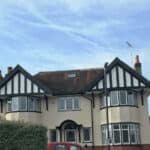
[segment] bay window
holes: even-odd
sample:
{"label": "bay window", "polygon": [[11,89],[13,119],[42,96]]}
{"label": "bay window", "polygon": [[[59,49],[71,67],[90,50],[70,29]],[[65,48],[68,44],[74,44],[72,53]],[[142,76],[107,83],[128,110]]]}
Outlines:
{"label": "bay window", "polygon": [[7,102],[7,111],[10,112],[23,111],[28,112],[32,112],[30,111],[35,112],[39,112],[41,110],[40,106],[41,108],[40,99],[35,97],[19,96],[17,96],[15,97],[10,98]]}
{"label": "bay window", "polygon": [[[135,123],[115,123],[110,125],[109,126],[109,130],[111,142],[110,144],[114,145],[129,144],[140,144],[140,137],[139,124]],[[107,125],[102,125],[101,129],[102,135],[102,143],[103,145],[107,145]]]}
{"label": "bay window", "polygon": [[[119,91],[111,91],[107,97],[108,101],[108,106],[128,106],[126,105],[131,106],[137,106],[137,100],[136,93],[131,91],[121,90]],[[103,96],[100,102],[100,106],[101,108],[106,107],[106,96]]]}

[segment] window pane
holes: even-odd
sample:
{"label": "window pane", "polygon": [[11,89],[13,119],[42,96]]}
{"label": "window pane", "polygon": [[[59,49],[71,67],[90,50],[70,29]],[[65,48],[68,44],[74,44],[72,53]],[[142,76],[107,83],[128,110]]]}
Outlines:
{"label": "window pane", "polygon": [[27,109],[27,97],[19,97],[19,110],[22,111],[26,111]]}
{"label": "window pane", "polygon": [[55,129],[51,129],[50,132],[50,141],[52,142],[56,142],[56,130]]}
{"label": "window pane", "polygon": [[78,98],[74,98],[74,109],[79,109],[79,99]]}
{"label": "window pane", "polygon": [[107,144],[107,133],[106,126],[102,126],[102,144]]}
{"label": "window pane", "polygon": [[90,141],[90,128],[84,128],[83,131],[84,141]]}
{"label": "window pane", "polygon": [[12,111],[12,101],[10,100],[8,100],[7,105],[7,110],[8,112]]}
{"label": "window pane", "polygon": [[137,143],[136,140],[136,130],[130,130],[130,140],[131,144],[133,144]]}
{"label": "window pane", "polygon": [[120,104],[124,105],[127,104],[127,92],[125,91],[120,91],[119,94],[119,98]]}
{"label": "window pane", "polygon": [[118,101],[118,91],[114,91],[112,92],[111,93],[111,105],[118,105],[119,104]]}
{"label": "window pane", "polygon": [[28,110],[30,111],[34,111],[34,99],[30,97],[28,99]]}
{"label": "window pane", "polygon": [[52,149],[55,150],[67,150],[67,149],[66,145],[60,144],[58,145],[57,145]]}
{"label": "window pane", "polygon": [[125,143],[129,143],[129,131],[127,130],[123,130],[122,133],[122,142]]}
{"label": "window pane", "polygon": [[40,100],[36,98],[34,100],[34,111],[40,111]]}
{"label": "window pane", "polygon": [[73,101],[72,100],[74,99],[68,98],[66,100],[66,108],[69,110],[73,109],[72,108],[72,103]]}
{"label": "window pane", "polygon": [[81,150],[80,147],[74,146],[70,146],[70,150]]}
{"label": "window pane", "polygon": [[58,109],[60,110],[64,110],[65,108],[65,99],[59,99],[58,104]]}
{"label": "window pane", "polygon": [[128,95],[128,104],[131,105],[135,105],[135,103],[134,94],[131,92],[129,92]]}
{"label": "window pane", "polygon": [[75,130],[66,130],[66,141],[70,142],[74,142],[75,140]]}
{"label": "window pane", "polygon": [[13,97],[12,100],[12,111],[18,111],[19,109],[19,104],[18,97]]}
{"label": "window pane", "polygon": [[114,133],[114,144],[120,143],[120,131],[118,130],[119,131],[115,130]]}
{"label": "window pane", "polygon": [[120,141],[120,124],[115,124],[111,125],[113,126],[113,143],[116,144],[120,143],[121,139]]}

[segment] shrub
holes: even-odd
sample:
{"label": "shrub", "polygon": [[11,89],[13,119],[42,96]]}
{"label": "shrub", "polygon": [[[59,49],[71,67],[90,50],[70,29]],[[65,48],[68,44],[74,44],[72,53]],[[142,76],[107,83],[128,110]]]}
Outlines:
{"label": "shrub", "polygon": [[46,128],[42,126],[26,124],[18,122],[3,122],[1,123],[0,124],[0,150],[47,150],[47,133],[46,135],[47,130]]}

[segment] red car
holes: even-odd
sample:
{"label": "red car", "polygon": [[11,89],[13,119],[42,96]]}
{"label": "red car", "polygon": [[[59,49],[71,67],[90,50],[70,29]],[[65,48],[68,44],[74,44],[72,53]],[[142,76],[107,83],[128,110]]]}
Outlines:
{"label": "red car", "polygon": [[60,142],[51,142],[53,143],[49,143],[48,146],[48,150],[84,150],[84,148],[79,145],[74,143]]}

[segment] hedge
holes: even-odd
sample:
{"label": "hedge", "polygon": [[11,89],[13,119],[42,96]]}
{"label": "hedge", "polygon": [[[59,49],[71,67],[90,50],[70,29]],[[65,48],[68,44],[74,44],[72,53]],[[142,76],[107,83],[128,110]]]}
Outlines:
{"label": "hedge", "polygon": [[36,125],[32,125],[16,122],[3,122],[1,123],[0,124],[0,150],[47,150],[47,130],[45,127]]}

